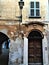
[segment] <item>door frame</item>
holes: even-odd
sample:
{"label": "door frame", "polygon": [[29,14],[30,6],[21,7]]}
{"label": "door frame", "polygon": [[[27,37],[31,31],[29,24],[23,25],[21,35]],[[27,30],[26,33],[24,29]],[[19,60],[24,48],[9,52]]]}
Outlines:
{"label": "door frame", "polygon": [[[28,43],[29,45],[29,40],[33,39],[32,40],[34,39],[35,41],[35,39],[38,40],[40,39],[41,43],[41,58],[42,62],[41,60],[42,65],[43,65],[43,57],[42,46],[42,40],[44,37],[44,36],[40,30],[35,29],[31,31],[28,36]],[[29,48],[28,47],[28,49],[29,49]],[[29,59],[29,58],[28,57],[28,59]],[[29,63],[29,62],[28,61],[28,63]]]}
{"label": "door frame", "polygon": [[[44,38],[42,40],[42,46],[43,58],[43,65],[48,65],[48,51],[47,39],[45,35],[45,33],[42,34],[44,34]],[[24,37],[24,50],[23,61],[23,65],[28,65],[28,38],[26,37]],[[47,50],[45,49],[46,47],[47,49]]]}

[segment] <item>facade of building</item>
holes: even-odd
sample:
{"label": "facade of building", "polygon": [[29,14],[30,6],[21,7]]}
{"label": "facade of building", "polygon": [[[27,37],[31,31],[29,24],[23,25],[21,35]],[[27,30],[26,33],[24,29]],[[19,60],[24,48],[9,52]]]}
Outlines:
{"label": "facade of building", "polygon": [[49,50],[48,51],[49,48],[49,40],[48,42],[49,38],[49,29],[48,31],[49,27],[49,10],[48,12],[49,8],[49,0],[24,0],[24,6],[22,10],[22,22],[20,23],[19,24],[20,20],[19,22],[20,17],[19,19],[20,14],[20,10],[18,2],[20,1],[18,0],[0,0],[0,32],[1,32],[8,36],[10,40],[14,39],[14,40],[18,38],[18,37],[22,38],[23,37],[22,41],[23,39],[23,63],[18,64],[21,65],[49,65],[49,61],[48,63],[49,59],[49,52],[48,54]]}

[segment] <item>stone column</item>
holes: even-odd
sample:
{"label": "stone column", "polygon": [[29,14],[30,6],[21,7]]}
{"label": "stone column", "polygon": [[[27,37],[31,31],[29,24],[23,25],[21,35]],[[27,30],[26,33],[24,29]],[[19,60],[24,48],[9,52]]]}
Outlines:
{"label": "stone column", "polygon": [[28,65],[28,40],[25,36],[24,39],[24,61],[23,59],[24,65]]}
{"label": "stone column", "polygon": [[42,43],[43,53],[43,65],[48,65],[48,45],[46,36],[44,34],[44,40],[43,38]]}

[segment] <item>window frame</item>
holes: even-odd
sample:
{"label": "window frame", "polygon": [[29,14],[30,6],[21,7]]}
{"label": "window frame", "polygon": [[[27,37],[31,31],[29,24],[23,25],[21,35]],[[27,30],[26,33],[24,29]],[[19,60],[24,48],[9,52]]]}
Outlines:
{"label": "window frame", "polygon": [[[42,18],[40,16],[40,2],[36,1],[32,1],[31,0],[30,5],[30,16],[28,17],[32,17],[35,18],[33,17],[39,18],[37,17]],[[35,8],[31,8],[31,3],[33,2],[34,3],[34,7]],[[39,16],[36,15],[36,10],[39,10]],[[34,15],[31,15],[31,10],[33,9],[34,11]],[[36,2],[38,2],[39,4],[39,8],[36,7]]]}

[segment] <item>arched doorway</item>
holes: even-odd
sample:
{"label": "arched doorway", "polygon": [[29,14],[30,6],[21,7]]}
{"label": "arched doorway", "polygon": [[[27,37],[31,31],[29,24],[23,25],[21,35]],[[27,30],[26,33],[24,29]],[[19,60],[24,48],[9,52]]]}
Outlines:
{"label": "arched doorway", "polygon": [[43,65],[43,58],[42,47],[42,43],[43,35],[41,31],[37,30],[33,30],[33,32],[32,30],[28,36],[28,65]]}
{"label": "arched doorway", "polygon": [[[1,32],[0,33],[0,45],[4,44],[5,41],[6,50],[7,48],[8,50],[9,42],[9,37],[5,34]],[[2,46],[1,45],[1,47],[2,47]]]}
{"label": "arched doorway", "polygon": [[[0,65],[8,65],[9,53],[9,46],[8,48],[9,45],[9,41],[8,43],[9,37],[7,35],[1,32],[0,33]],[[2,45],[4,45],[4,43],[6,40],[5,47],[7,48],[2,48]]]}

